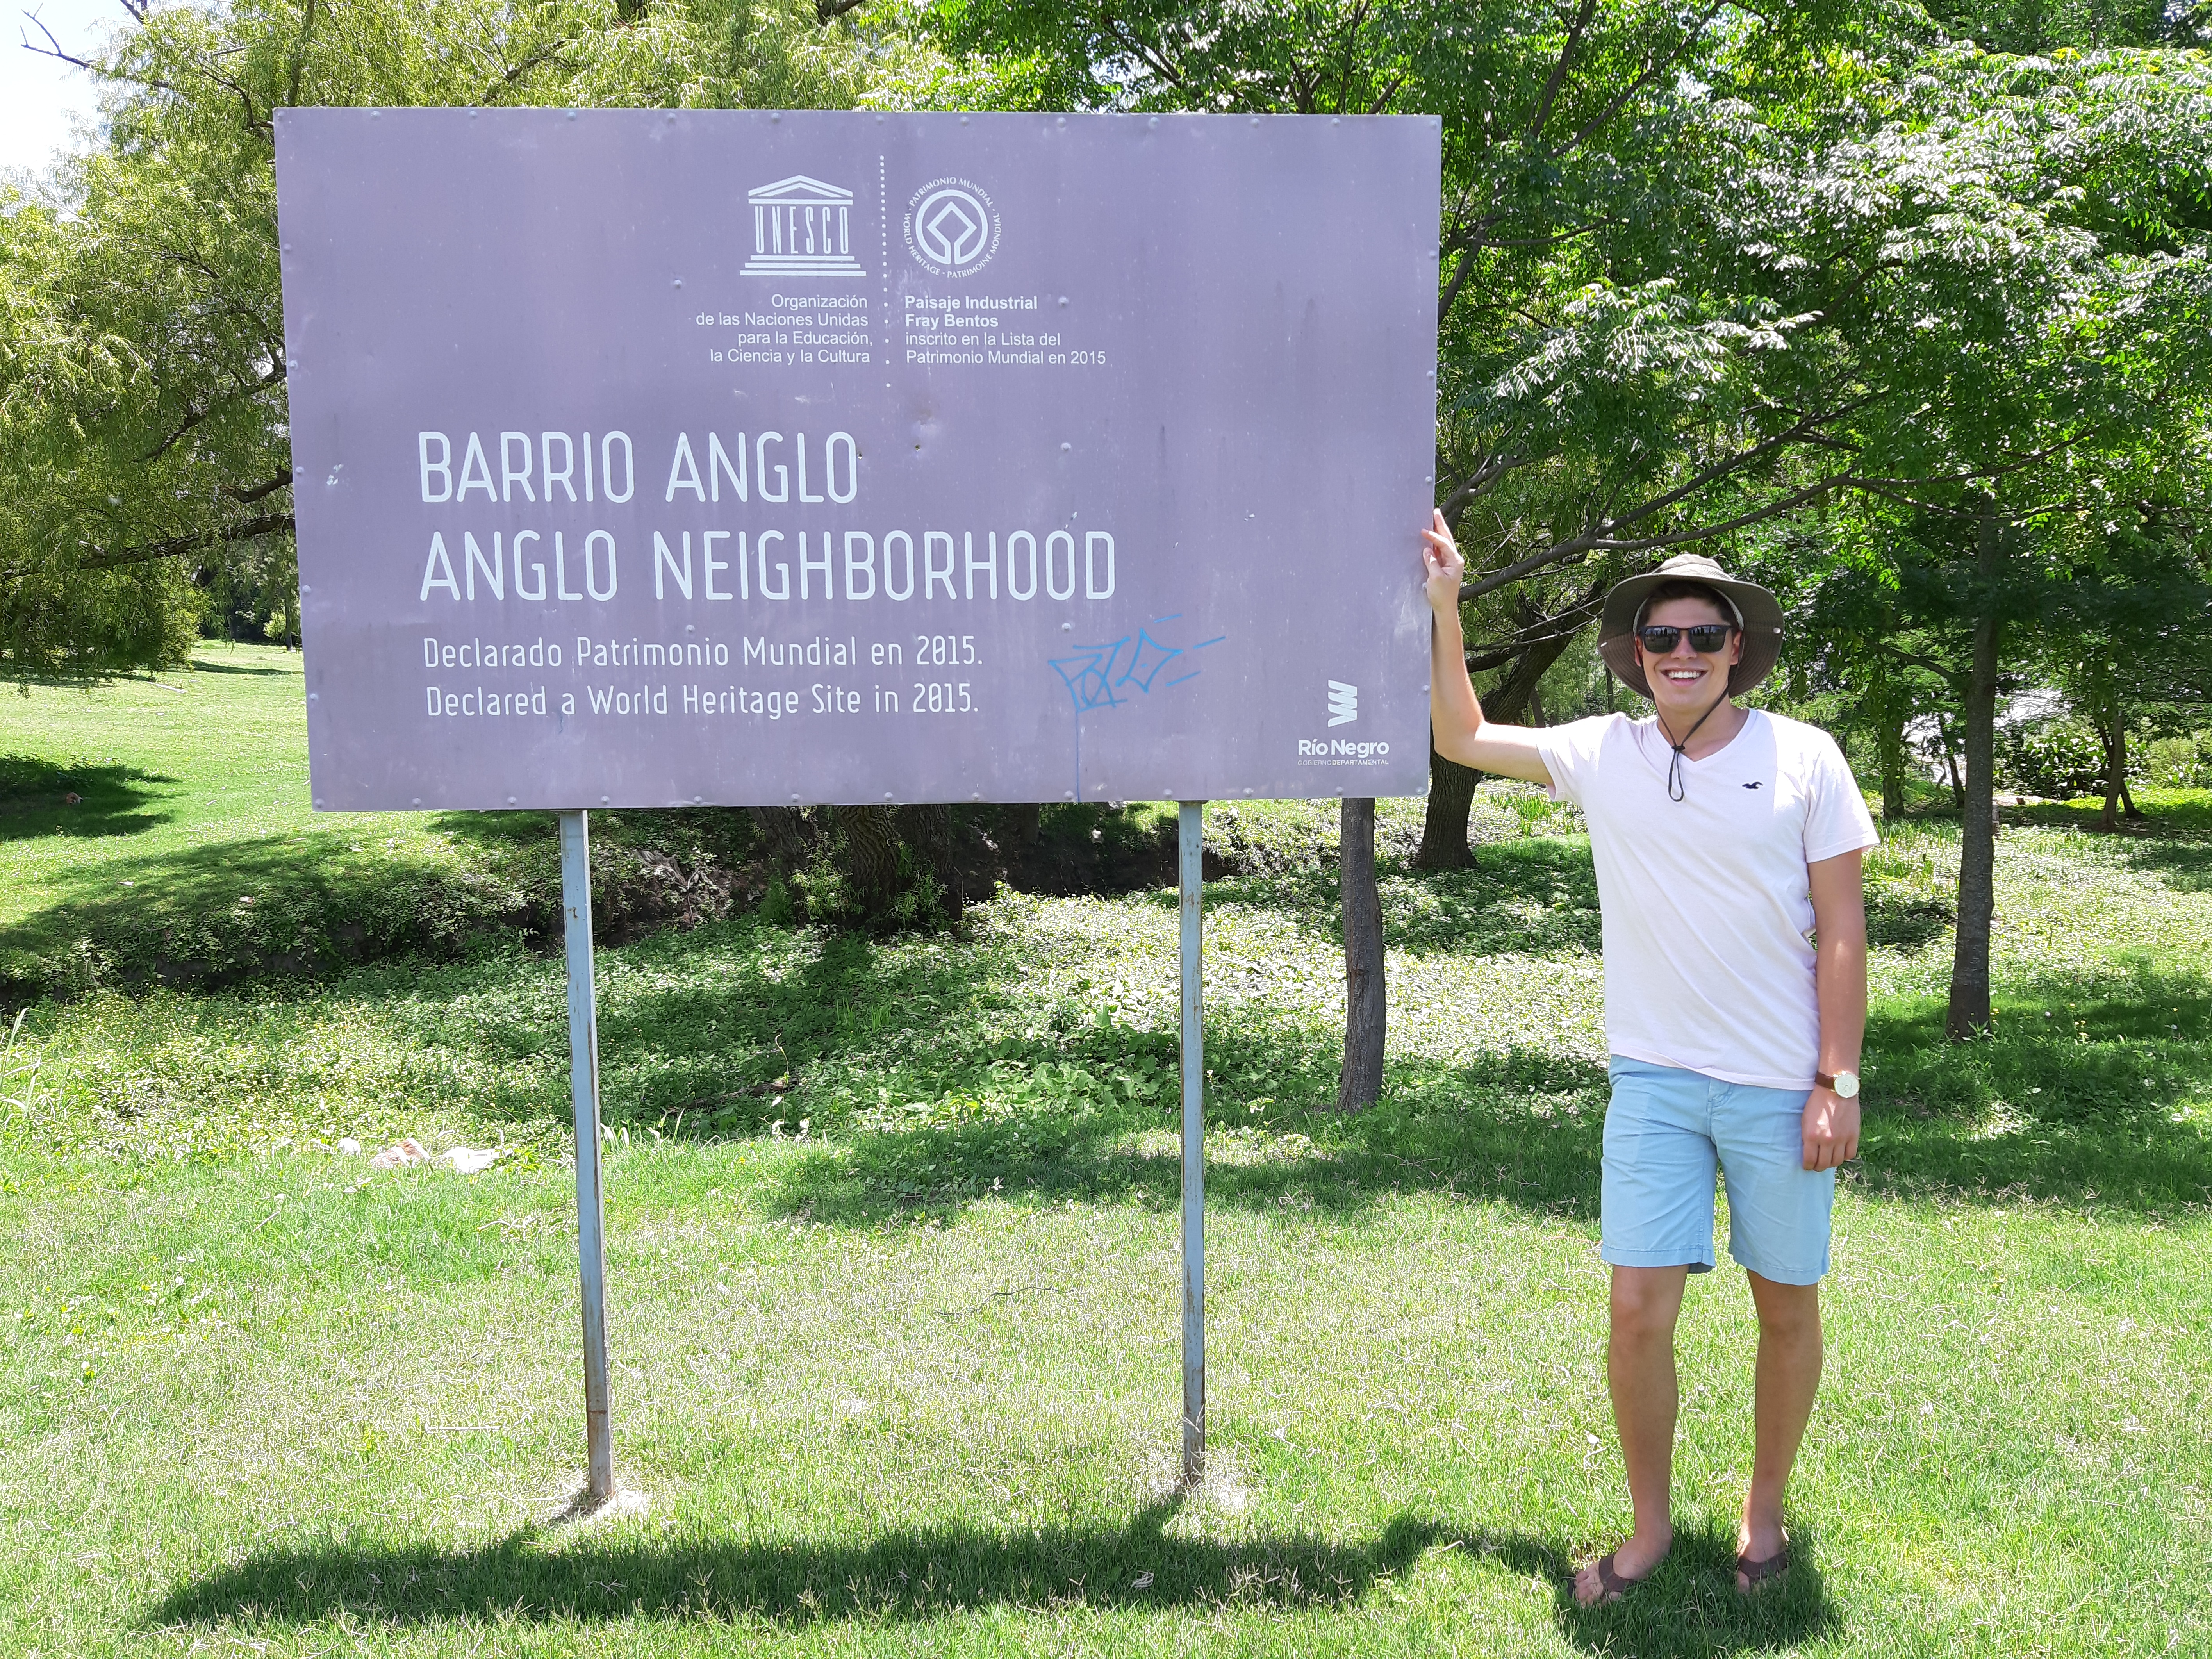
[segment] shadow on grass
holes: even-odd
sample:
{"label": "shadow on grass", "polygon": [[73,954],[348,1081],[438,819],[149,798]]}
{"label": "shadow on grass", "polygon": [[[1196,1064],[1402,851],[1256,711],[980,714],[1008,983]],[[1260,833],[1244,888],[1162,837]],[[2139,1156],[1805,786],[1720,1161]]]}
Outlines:
{"label": "shadow on grass", "polygon": [[303,667],[295,657],[287,666],[272,666],[239,662],[224,661],[210,654],[195,654],[192,662],[193,672],[259,678],[279,677],[304,678]]}
{"label": "shadow on grass", "polygon": [[1432,1522],[1401,1515],[1364,1542],[1290,1533],[1230,1543],[1168,1535],[1177,1501],[1148,1504],[1121,1528],[1050,1528],[1018,1533],[958,1526],[893,1530],[862,1542],[688,1536],[563,1539],[556,1529],[526,1529],[477,1550],[332,1543],[267,1550],[173,1591],[147,1612],[148,1626],[301,1625],[357,1618],[398,1626],[478,1618],[535,1623],[669,1619],[708,1623],[764,1619],[789,1627],[933,1620],[996,1607],[1065,1616],[1071,1610],[1325,1611],[1351,1607],[1440,1547],[1551,1584],[1560,1633],[1585,1651],[1703,1656],[1788,1648],[1832,1630],[1839,1622],[1802,1539],[1799,1566],[1783,1582],[1748,1603],[1732,1590],[1732,1542],[1717,1535],[1680,1534],[1669,1560],[1630,1598],[1588,1611],[1574,1604],[1567,1546],[1517,1533],[1456,1534]]}
{"label": "shadow on grass", "polygon": [[[1470,867],[1443,872],[1414,872],[1395,858],[1377,860],[1385,946],[1416,954],[1453,952],[1553,956],[1596,953],[1601,943],[1598,898],[1589,842],[1583,836],[1534,836],[1484,843],[1474,848]],[[1311,866],[1281,872],[1229,878],[1207,883],[1207,905],[1276,911],[1310,933],[1333,941],[1340,936],[1340,902],[1335,871],[1328,866]],[[1158,906],[1173,909],[1178,900],[1171,889],[1150,896]]]}
{"label": "shadow on grass", "polygon": [[413,952],[461,955],[511,929],[532,897],[503,870],[456,868],[447,861],[354,846],[343,830],[315,830],[282,838],[257,837],[171,848],[151,855],[116,857],[58,872],[48,883],[53,902],[0,932],[0,988],[37,993],[93,988],[70,982],[66,964],[76,959],[99,963],[98,984],[216,986],[260,975],[300,975],[364,957],[389,957]]}
{"label": "shadow on grass", "polygon": [[1867,1036],[1864,1175],[1875,1189],[1939,1189],[1971,1196],[2007,1194],[2155,1210],[2212,1202],[2212,1141],[2190,1103],[2204,1099],[2212,1074],[2212,986],[2203,973],[2162,972],[2140,962],[2095,978],[2032,984],[1996,999],[1995,1031],[1966,1044],[1945,1041],[1943,1003],[1938,999],[1890,1000],[1871,1010]]}
{"label": "shadow on grass", "polygon": [[1565,1546],[1510,1532],[1477,1532],[1461,1540],[1471,1561],[1494,1561],[1520,1577],[1546,1581],[1553,1589],[1554,1621],[1565,1639],[1590,1654],[1636,1655],[1638,1659],[1710,1659],[1713,1656],[1791,1649],[1837,1632],[1843,1626],[1815,1561],[1816,1539],[1810,1528],[1792,1527],[1792,1569],[1749,1598],[1735,1591],[1735,1534],[1710,1528],[1678,1529],[1668,1557],[1631,1592],[1612,1603],[1584,1609],[1573,1595],[1574,1564]]}
{"label": "shadow on grass", "polygon": [[163,786],[175,784],[175,779],[114,763],[62,765],[35,756],[0,755],[0,842],[62,835],[86,837],[114,837],[142,833],[167,822],[174,811],[153,808]]}
{"label": "shadow on grass", "polygon": [[[833,936],[799,964],[739,953],[738,972],[709,981],[678,972],[602,1016],[602,1060],[611,1078],[635,1063],[650,1070],[629,1117],[689,1139],[744,1139],[811,1121],[820,1151],[785,1163],[761,1197],[772,1211],[849,1226],[951,1217],[983,1200],[1133,1202],[1165,1210],[1177,1203],[1177,1042],[1172,1031],[1139,1029],[1066,1005],[1018,1036],[974,1012],[973,965],[953,954],[885,953],[858,936]],[[1867,1048],[1866,1151],[1857,1175],[1878,1190],[1947,1193],[1990,1202],[2014,1196],[2163,1212],[2212,1198],[2212,1143],[2195,1101],[2212,1075],[2212,987],[2203,975],[2137,965],[2091,978],[2028,985],[2000,1000],[1997,1034],[1968,1044],[1946,1042],[1936,1000],[1887,1000],[1873,1010]],[[1224,1206],[1352,1216],[1403,1192],[1433,1191],[1587,1224],[1595,1219],[1607,1080],[1601,1062],[1532,1047],[1486,1054],[1464,1065],[1394,1057],[1381,1103],[1352,1116],[1332,1110],[1340,1055],[1333,1031],[1242,1008],[1208,1022],[1209,1198]],[[653,949],[656,970],[717,942],[699,933]],[[992,967],[1004,995],[1020,995],[1024,958],[1016,952]]]}

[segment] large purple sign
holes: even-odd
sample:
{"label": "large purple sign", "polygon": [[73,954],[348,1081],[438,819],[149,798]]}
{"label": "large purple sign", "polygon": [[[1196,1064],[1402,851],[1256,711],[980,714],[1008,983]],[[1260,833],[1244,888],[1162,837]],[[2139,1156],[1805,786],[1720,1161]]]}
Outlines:
{"label": "large purple sign", "polygon": [[1413,540],[1431,498],[1439,126],[1429,119],[307,108],[279,112],[277,166],[313,799],[328,809],[1224,798],[1410,793],[1426,778],[1428,622]]}

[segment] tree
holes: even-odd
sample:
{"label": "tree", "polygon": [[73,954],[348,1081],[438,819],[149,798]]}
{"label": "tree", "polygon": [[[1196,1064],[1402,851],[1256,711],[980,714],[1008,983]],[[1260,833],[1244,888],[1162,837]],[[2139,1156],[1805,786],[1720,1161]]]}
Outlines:
{"label": "tree", "polygon": [[[1493,702],[1516,714],[1583,621],[1613,555],[1674,544],[1683,514],[1817,433],[1832,412],[1812,408],[1751,417],[1751,358],[1794,326],[1778,310],[1681,290],[1663,271],[1688,251],[1737,120],[1727,99],[1691,88],[1717,78],[1765,103],[1804,98],[1821,84],[1828,46],[1856,27],[1840,4],[1662,9],[1622,0],[1440,5],[1400,0],[1257,4],[1243,0],[1062,4],[1044,0],[942,0],[931,14],[946,51],[975,66],[971,96],[1007,107],[1437,114],[1443,127],[1437,497],[1484,574],[1469,584],[1470,603],[1494,592],[1502,615],[1481,617],[1472,637],[1493,639],[1506,682]],[[1383,973],[1379,929],[1356,925],[1352,908],[1372,888],[1371,836],[1343,836],[1348,984],[1379,999]],[[1430,825],[1418,861],[1432,867],[1463,861],[1474,775],[1433,757]],[[1382,1073],[1382,1024],[1348,1006],[1346,1100]],[[1731,499],[1721,515],[1746,522],[1787,510],[1786,490],[1747,509]],[[1636,362],[1621,372],[1607,361],[1622,346]]]}
{"label": "tree", "polygon": [[274,110],[290,105],[850,106],[866,94],[927,70],[927,51],[896,28],[879,28],[856,8],[803,0],[674,0],[656,5],[560,0],[516,7],[497,0],[254,0],[217,9],[137,7],[105,49],[81,58],[46,46],[100,82],[111,136],[101,148],[66,162],[39,198],[0,194],[0,672],[81,678],[183,659],[211,591],[237,556],[289,563],[292,520],[273,166]]}

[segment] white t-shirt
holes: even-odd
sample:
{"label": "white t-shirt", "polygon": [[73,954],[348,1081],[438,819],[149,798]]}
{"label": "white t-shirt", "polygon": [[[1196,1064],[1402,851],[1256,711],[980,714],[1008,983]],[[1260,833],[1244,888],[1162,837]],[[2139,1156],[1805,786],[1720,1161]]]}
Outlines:
{"label": "white t-shirt", "polygon": [[1589,823],[1601,909],[1607,1041],[1612,1053],[1737,1083],[1782,1089],[1810,1089],[1817,1066],[1819,1032],[1808,864],[1876,845],[1880,836],[1836,742],[1820,728],[1753,709],[1731,742],[1702,760],[1682,758],[1680,801],[1670,799],[1666,783],[1673,750],[1652,722],[1613,714],[1538,731],[1538,746],[1553,781],[1553,795],[1579,805]]}

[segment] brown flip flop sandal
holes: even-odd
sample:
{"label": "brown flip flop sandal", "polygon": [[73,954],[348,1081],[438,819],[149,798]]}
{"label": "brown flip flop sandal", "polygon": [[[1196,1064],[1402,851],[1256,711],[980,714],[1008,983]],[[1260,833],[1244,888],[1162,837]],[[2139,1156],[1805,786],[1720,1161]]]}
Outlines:
{"label": "brown flip flop sandal", "polygon": [[1595,1565],[1601,1584],[1601,1595],[1592,1606],[1603,1606],[1619,1601],[1630,1590],[1643,1583],[1650,1573],[1632,1579],[1621,1576],[1613,1568],[1614,1553],[1608,1553],[1598,1559]]}
{"label": "brown flip flop sandal", "polygon": [[1772,1556],[1756,1561],[1741,1554],[1735,1560],[1735,1571],[1745,1579],[1745,1589],[1738,1593],[1748,1595],[1757,1590],[1761,1584],[1786,1572],[1790,1565],[1790,1551],[1787,1543]]}

